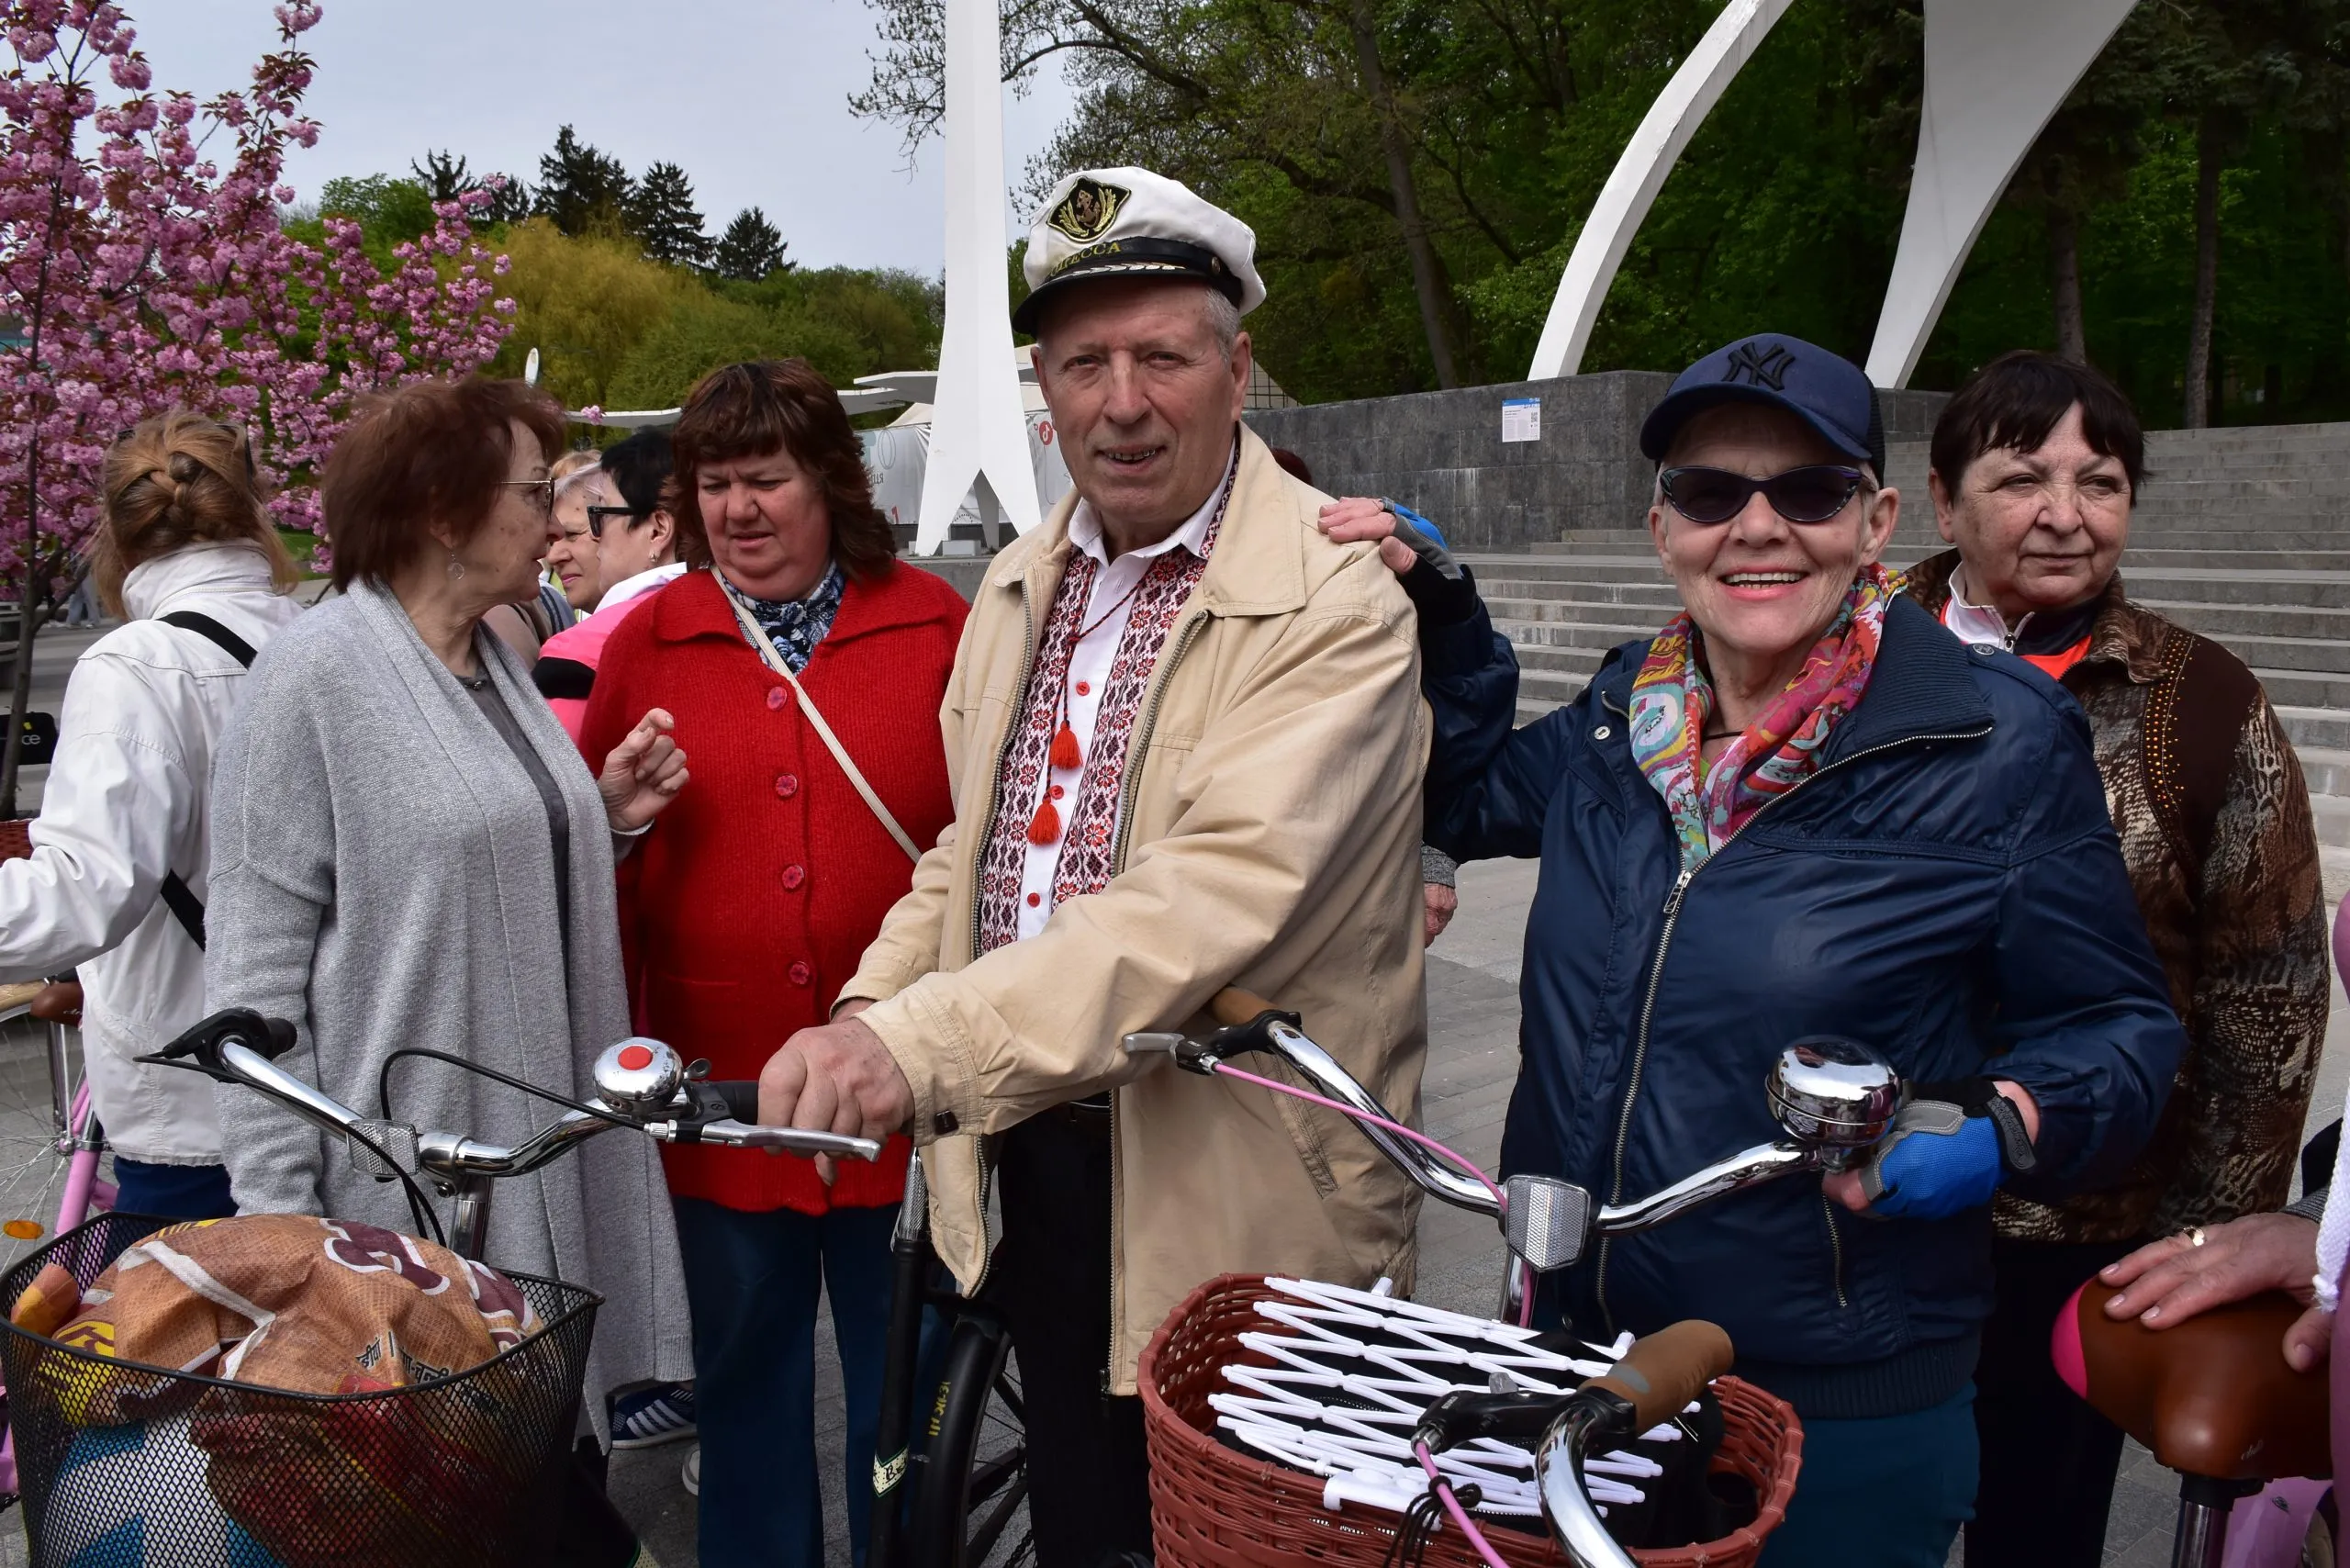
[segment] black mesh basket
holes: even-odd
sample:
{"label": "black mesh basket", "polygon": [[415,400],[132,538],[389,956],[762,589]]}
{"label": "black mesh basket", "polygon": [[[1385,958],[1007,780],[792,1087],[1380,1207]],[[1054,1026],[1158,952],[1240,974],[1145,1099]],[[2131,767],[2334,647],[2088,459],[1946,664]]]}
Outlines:
{"label": "black mesh basket", "polygon": [[[277,1391],[115,1361],[0,1323],[0,1356],[32,1568],[371,1568],[533,1562],[549,1559],[552,1521],[563,1518],[584,1369],[599,1297],[584,1288],[509,1273],[545,1325],[533,1338],[468,1371],[393,1391],[330,1396]],[[44,1265],[60,1263],[86,1288],[120,1252],[168,1222],[109,1214],[60,1237],[0,1275],[0,1313],[9,1312]],[[138,1402],[146,1418],[105,1426],[82,1418],[89,1390],[129,1371],[152,1382]]]}

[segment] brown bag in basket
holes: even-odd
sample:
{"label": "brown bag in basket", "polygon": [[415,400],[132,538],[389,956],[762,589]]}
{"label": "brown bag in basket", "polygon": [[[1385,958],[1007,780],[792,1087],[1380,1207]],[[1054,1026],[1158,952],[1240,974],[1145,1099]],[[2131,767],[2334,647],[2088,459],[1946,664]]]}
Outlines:
{"label": "brown bag in basket", "polygon": [[[319,1394],[384,1394],[478,1366],[537,1332],[542,1324],[526,1296],[505,1276],[432,1244],[355,1222],[292,1215],[249,1215],[166,1227],[129,1249],[94,1283],[52,1338],[96,1356],[194,1372],[264,1389]],[[75,1421],[95,1426],[146,1418],[196,1404],[189,1436],[210,1458],[206,1483],[226,1513],[288,1565],[458,1562],[479,1521],[532,1479],[514,1472],[518,1457],[480,1450],[499,1406],[532,1394],[498,1372],[416,1396],[310,1405],[128,1372],[113,1376],[76,1358],[50,1357],[43,1368],[78,1380],[66,1406]],[[72,1280],[43,1271],[27,1310],[49,1317]]]}

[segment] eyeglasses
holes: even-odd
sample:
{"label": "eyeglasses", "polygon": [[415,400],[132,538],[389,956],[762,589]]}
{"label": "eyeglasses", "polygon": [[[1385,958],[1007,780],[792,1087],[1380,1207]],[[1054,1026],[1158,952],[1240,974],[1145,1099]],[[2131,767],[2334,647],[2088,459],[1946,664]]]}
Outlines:
{"label": "eyeglasses", "polygon": [[606,518],[615,516],[631,520],[629,526],[632,526],[633,521],[645,514],[627,506],[589,506],[586,510],[589,532],[599,541],[603,535]]}
{"label": "eyeglasses", "polygon": [[1762,479],[1716,467],[1688,466],[1662,470],[1658,479],[1666,500],[1687,521],[1701,525],[1718,525],[1735,519],[1757,492],[1763,494],[1777,515],[1795,524],[1824,523],[1842,511],[1865,480],[1861,471],[1845,465],[1819,465],[1796,467]]}
{"label": "eyeglasses", "polygon": [[552,516],[555,481],[551,476],[534,479],[520,480],[511,479],[496,482],[499,487],[513,487],[533,492],[529,498],[543,516]]}

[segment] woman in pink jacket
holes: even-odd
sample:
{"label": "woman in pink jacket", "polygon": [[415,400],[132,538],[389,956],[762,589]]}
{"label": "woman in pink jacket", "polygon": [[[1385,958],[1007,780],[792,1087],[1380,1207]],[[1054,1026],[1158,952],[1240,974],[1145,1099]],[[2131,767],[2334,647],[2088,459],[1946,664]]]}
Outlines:
{"label": "woman in pink jacket", "polygon": [[600,468],[622,504],[588,506],[588,520],[598,554],[603,593],[583,620],[546,641],[533,667],[533,679],[568,734],[576,743],[605,644],[630,610],[682,573],[685,566],[677,559],[675,521],[662,504],[662,490],[672,470],[671,444],[666,431],[648,428],[604,451]]}

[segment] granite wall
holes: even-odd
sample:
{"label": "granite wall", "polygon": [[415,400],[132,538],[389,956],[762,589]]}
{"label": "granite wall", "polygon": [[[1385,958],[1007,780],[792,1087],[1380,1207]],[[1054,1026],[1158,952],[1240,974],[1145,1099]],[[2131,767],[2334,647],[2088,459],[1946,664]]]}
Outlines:
{"label": "granite wall", "polygon": [[[1561,537],[1564,531],[1639,527],[1652,491],[1653,466],[1638,454],[1639,425],[1671,384],[1663,373],[1622,371],[1248,413],[1246,420],[1270,444],[1293,450],[1307,462],[1320,487],[1333,494],[1389,495],[1438,521],[1456,549],[1506,552]],[[1888,440],[1924,437],[1946,394],[1905,391],[1882,393]],[[1504,401],[1528,398],[1540,402],[1539,440],[1503,442]]]}

